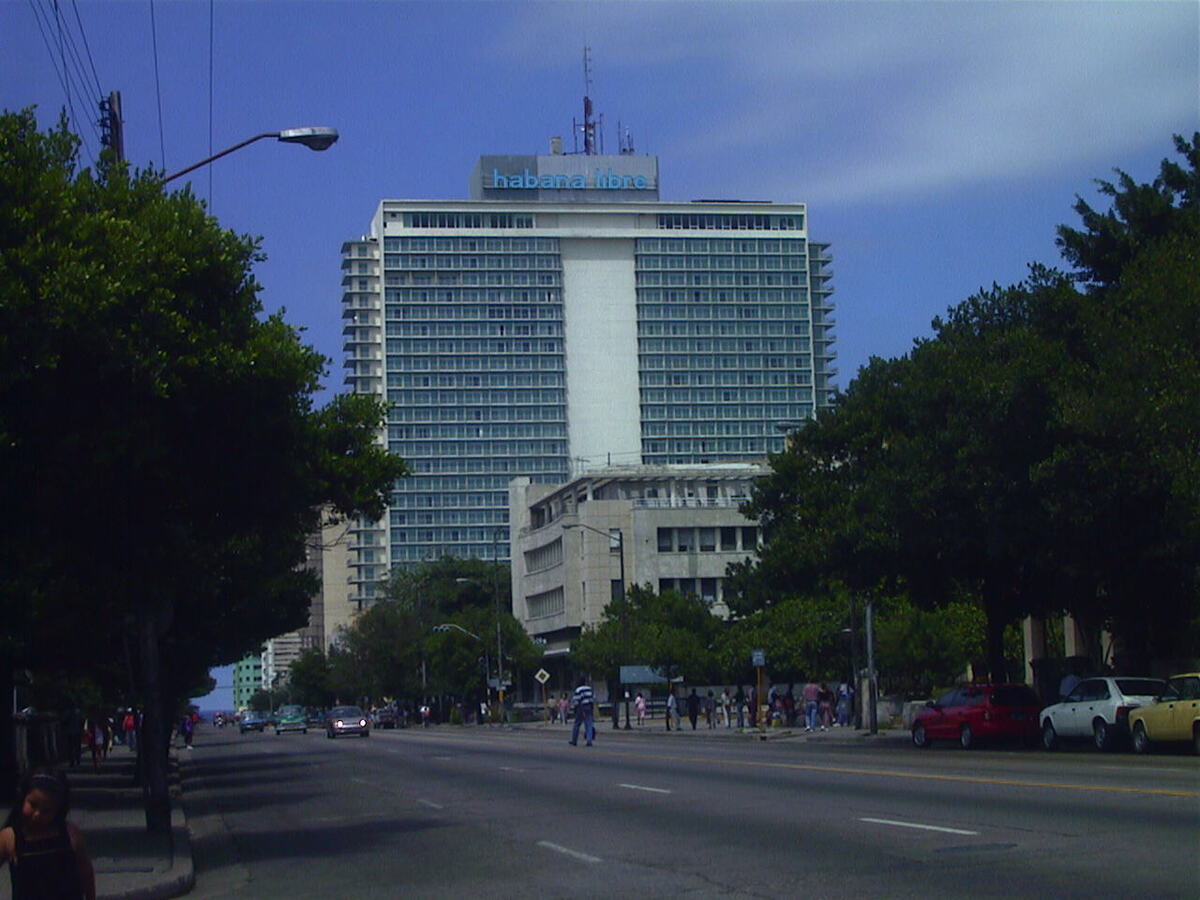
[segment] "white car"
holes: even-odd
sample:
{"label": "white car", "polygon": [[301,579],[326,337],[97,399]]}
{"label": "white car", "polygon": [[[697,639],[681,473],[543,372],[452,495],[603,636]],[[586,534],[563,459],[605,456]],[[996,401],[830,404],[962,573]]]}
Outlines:
{"label": "white car", "polygon": [[1131,709],[1151,704],[1166,690],[1166,683],[1159,678],[1119,677],[1092,677],[1080,681],[1065,699],[1042,710],[1040,714],[1042,745],[1047,750],[1054,750],[1061,739],[1090,739],[1099,750],[1109,750],[1129,737],[1128,715]]}

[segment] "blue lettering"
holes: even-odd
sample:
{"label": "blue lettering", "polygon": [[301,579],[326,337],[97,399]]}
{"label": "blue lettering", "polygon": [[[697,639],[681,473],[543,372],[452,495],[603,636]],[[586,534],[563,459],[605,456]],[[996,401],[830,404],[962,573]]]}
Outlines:
{"label": "blue lettering", "polygon": [[586,189],[586,178],[582,175],[572,175],[570,179],[569,187],[573,189]]}

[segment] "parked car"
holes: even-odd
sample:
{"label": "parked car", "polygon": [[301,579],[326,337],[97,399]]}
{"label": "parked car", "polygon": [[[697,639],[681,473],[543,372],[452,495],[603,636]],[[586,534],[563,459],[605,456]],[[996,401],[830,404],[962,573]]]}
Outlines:
{"label": "parked car", "polygon": [[1039,734],[1038,714],[1042,705],[1035,692],[1025,684],[985,684],[965,684],[952,690],[917,714],[912,725],[912,741],[916,747],[927,747],[933,739],[957,740],[964,749],[969,749],[982,740],[1001,738],[1019,739],[1033,745]]}
{"label": "parked car", "polygon": [[1194,753],[1200,754],[1200,673],[1187,673],[1171,677],[1165,690],[1154,704],[1140,707],[1129,714],[1129,718],[1133,747],[1139,753],[1146,753],[1153,744],[1173,742],[1190,742]]}
{"label": "parked car", "polygon": [[275,735],[288,731],[298,731],[302,733],[307,733],[307,723],[303,707],[296,705],[286,705],[279,708],[276,715]]}
{"label": "parked car", "polygon": [[356,706],[339,706],[332,709],[328,715],[326,730],[326,736],[331,739],[341,735],[350,734],[356,734],[363,737],[369,737],[370,732],[368,719],[362,709]]}
{"label": "parked car", "polygon": [[1162,679],[1127,677],[1092,677],[1079,682],[1066,698],[1040,711],[1042,746],[1049,751],[1055,749],[1061,739],[1090,739],[1099,750],[1109,750],[1129,738],[1129,715],[1132,710],[1150,703],[1167,688]]}
{"label": "parked car", "polygon": [[243,734],[249,731],[254,731],[263,732],[266,723],[265,719],[261,714],[255,711],[247,711],[241,715],[239,723],[239,731]]}

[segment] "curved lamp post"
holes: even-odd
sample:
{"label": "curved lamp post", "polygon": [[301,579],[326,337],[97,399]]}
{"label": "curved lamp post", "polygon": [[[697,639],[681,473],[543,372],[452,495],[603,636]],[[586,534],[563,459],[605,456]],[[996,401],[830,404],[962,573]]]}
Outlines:
{"label": "curved lamp post", "polygon": [[337,141],[339,136],[335,128],[321,126],[288,129],[274,132],[264,132],[227,148],[188,167],[163,178],[162,183],[171,181],[259,140],[267,138],[275,138],[282,142],[302,144],[315,151],[322,151],[327,149]]}

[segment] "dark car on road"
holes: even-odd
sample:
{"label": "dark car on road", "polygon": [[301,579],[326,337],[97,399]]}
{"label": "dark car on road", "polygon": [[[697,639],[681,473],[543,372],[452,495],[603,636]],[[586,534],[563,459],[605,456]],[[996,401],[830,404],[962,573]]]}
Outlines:
{"label": "dark car on road", "polygon": [[369,722],[363,710],[356,706],[339,706],[332,709],[327,716],[326,735],[329,739],[348,734],[356,734],[362,737],[369,737]]}
{"label": "dark car on road", "polygon": [[993,739],[1017,739],[1031,746],[1037,743],[1040,735],[1039,713],[1042,707],[1039,696],[1025,684],[982,684],[972,683],[955,688],[917,714],[912,725],[912,742],[918,747],[927,747],[933,739],[956,740],[965,750],[975,746],[981,741]]}
{"label": "dark car on road", "polygon": [[265,718],[260,713],[253,711],[248,711],[241,715],[239,723],[239,731],[243,734],[249,731],[255,731],[262,732],[266,724]]}

